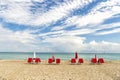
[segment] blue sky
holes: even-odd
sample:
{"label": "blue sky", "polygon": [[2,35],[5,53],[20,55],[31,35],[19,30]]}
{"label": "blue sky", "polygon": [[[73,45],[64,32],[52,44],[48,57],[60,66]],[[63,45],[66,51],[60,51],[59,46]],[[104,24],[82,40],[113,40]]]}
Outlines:
{"label": "blue sky", "polygon": [[83,52],[88,52],[92,53],[94,52],[119,53],[120,51],[120,4],[119,0],[1,0],[0,3],[0,52],[19,51],[19,52],[28,51],[53,52],[73,52],[77,51],[82,53]]}

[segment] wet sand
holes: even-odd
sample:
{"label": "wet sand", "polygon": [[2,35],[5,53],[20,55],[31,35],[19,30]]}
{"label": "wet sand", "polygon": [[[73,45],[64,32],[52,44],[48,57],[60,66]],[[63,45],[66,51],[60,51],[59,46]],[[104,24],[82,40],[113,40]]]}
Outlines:
{"label": "wet sand", "polygon": [[106,61],[104,64],[100,65],[96,64],[94,65],[90,64],[90,61],[86,61],[82,64],[78,65],[79,64],[69,64],[71,63],[67,60],[65,61],[61,61],[61,64],[58,65],[54,64],[48,64],[47,61],[42,61],[41,63],[37,64],[28,64],[26,60],[0,60],[0,80],[120,80],[120,61]]}

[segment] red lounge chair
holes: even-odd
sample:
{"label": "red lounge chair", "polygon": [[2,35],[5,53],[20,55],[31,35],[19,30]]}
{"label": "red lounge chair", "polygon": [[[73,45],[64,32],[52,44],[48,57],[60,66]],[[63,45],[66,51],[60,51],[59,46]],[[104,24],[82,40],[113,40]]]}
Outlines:
{"label": "red lounge chair", "polygon": [[49,58],[48,61],[49,64],[53,62],[53,59],[51,58]]}
{"label": "red lounge chair", "polygon": [[78,63],[83,63],[83,61],[84,63],[83,58],[79,58]]}
{"label": "red lounge chair", "polygon": [[97,61],[97,59],[96,58],[92,58],[91,61],[92,63],[96,63]]}
{"label": "red lounge chair", "polygon": [[33,61],[33,59],[32,58],[28,58],[27,62],[30,63],[34,62]]}
{"label": "red lounge chair", "polygon": [[60,64],[60,58],[56,58],[56,64]]}
{"label": "red lounge chair", "polygon": [[41,59],[39,58],[35,58],[35,63],[37,63],[41,62]]}
{"label": "red lounge chair", "polygon": [[99,58],[98,61],[98,63],[104,63],[104,59],[103,58]]}
{"label": "red lounge chair", "polygon": [[91,63],[97,63],[97,57],[95,53],[95,58],[93,58],[91,59]]}
{"label": "red lounge chair", "polygon": [[72,58],[71,61],[71,63],[76,63],[76,59],[74,58]]}

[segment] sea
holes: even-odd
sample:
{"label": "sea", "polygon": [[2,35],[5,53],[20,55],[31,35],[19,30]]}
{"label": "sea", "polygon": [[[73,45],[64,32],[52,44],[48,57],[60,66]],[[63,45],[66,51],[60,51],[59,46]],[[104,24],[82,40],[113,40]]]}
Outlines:
{"label": "sea", "polygon": [[[0,52],[0,60],[27,60],[27,58],[32,57],[33,57],[33,52]],[[94,57],[95,57],[95,54],[96,54],[97,58],[104,58],[104,59],[109,61],[110,60],[120,60],[120,53],[83,53],[78,53],[79,58],[83,58],[85,60],[89,60]],[[70,60],[70,59],[75,57],[75,53],[67,53],[63,52],[59,53],[49,52],[36,52],[36,57],[38,57],[42,60],[46,60],[51,57],[52,57],[53,54],[55,57],[56,58],[60,58],[62,60]]]}

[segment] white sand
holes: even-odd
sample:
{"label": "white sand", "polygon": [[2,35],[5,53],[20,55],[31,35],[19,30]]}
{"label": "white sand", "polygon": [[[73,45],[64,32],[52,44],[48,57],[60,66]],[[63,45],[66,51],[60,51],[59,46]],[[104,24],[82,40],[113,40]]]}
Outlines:
{"label": "white sand", "polygon": [[0,60],[0,80],[120,80],[120,61],[108,61],[101,65],[91,65],[90,62],[84,62],[83,64],[79,65],[71,65],[69,61],[62,61],[61,64],[57,65],[53,64],[54,65],[50,65],[46,62],[48,61],[43,61],[39,64],[28,64],[26,60],[17,61],[11,60]]}

